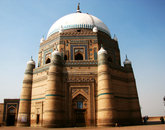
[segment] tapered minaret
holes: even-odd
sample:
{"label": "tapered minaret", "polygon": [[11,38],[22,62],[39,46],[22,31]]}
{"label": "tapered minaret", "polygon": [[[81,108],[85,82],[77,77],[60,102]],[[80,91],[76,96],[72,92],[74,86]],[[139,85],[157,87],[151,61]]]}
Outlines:
{"label": "tapered minaret", "polygon": [[35,63],[31,57],[31,60],[27,62],[27,67],[25,71],[24,77],[22,90],[20,100],[19,108],[18,117],[17,126],[30,126],[30,120],[31,104],[31,100],[32,86],[33,74],[33,70],[35,67]]}
{"label": "tapered minaret", "polygon": [[107,56],[107,52],[102,46],[101,48],[98,52],[98,93],[97,97],[98,97],[97,116],[97,125],[100,126],[113,126],[114,124],[115,113],[114,104],[113,102],[114,98],[112,86],[111,81],[110,70],[108,65]]}
{"label": "tapered minaret", "polygon": [[44,121],[43,123],[44,127],[62,127],[63,123],[63,117],[64,113],[63,109],[63,95],[62,74],[63,69],[62,64],[62,58],[59,51],[57,50],[55,50],[52,54],[51,64],[49,69],[47,85],[46,93],[45,97],[44,112]]}

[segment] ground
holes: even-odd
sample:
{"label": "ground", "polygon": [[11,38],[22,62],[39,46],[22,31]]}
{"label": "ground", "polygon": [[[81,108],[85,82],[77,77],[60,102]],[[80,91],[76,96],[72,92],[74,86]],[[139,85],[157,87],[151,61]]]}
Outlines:
{"label": "ground", "polygon": [[26,127],[0,127],[0,130],[165,130],[165,124],[162,124],[158,125],[147,125],[135,126],[119,127],[78,127],[76,128],[77,127],[71,128],[42,128]]}

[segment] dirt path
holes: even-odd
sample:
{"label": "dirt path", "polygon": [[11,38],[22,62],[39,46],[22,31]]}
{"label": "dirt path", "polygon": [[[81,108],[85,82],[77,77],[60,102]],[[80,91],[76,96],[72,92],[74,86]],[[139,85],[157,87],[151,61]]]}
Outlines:
{"label": "dirt path", "polygon": [[165,130],[165,124],[161,124],[163,125],[147,125],[135,126],[119,127],[83,127],[75,128],[77,127],[71,128],[42,128],[26,127],[0,127],[0,130]]}

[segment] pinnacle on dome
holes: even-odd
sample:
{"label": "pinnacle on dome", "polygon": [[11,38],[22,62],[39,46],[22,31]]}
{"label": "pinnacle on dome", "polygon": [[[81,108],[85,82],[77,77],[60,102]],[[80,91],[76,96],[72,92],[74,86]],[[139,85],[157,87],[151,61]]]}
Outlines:
{"label": "pinnacle on dome", "polygon": [[127,64],[131,64],[131,61],[127,58],[127,54],[126,57],[126,58],[124,62],[123,61],[124,65]]}
{"label": "pinnacle on dome", "polygon": [[98,32],[98,29],[95,25],[93,28],[93,32]]}
{"label": "pinnacle on dome", "polygon": [[80,8],[80,3],[78,3],[77,9],[77,13],[81,13]]}
{"label": "pinnacle on dome", "polygon": [[41,39],[40,38],[40,43],[41,43],[45,40],[43,35]]}
{"label": "pinnacle on dome", "polygon": [[59,33],[62,33],[64,30],[62,24],[59,30]]}

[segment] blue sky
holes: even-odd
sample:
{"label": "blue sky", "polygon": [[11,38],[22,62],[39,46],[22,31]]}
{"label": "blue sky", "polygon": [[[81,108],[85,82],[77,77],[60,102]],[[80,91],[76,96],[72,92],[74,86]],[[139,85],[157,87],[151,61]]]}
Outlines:
{"label": "blue sky", "polygon": [[141,109],[143,115],[156,116],[165,115],[165,107],[163,103],[163,98],[165,95],[165,44],[165,0],[48,0],[50,1],[42,0],[0,0],[0,60],[0,102],[3,102],[3,98],[19,98],[21,90],[24,73],[26,67],[26,63],[32,55],[37,63],[37,60],[40,40],[43,35],[46,37],[48,31],[52,24],[61,17],[70,13],[76,12],[77,3],[80,2],[81,11],[95,16],[102,20],[108,27],[112,36],[116,34],[118,38],[121,55],[121,61],[123,62],[126,53],[132,62],[140,101]]}

